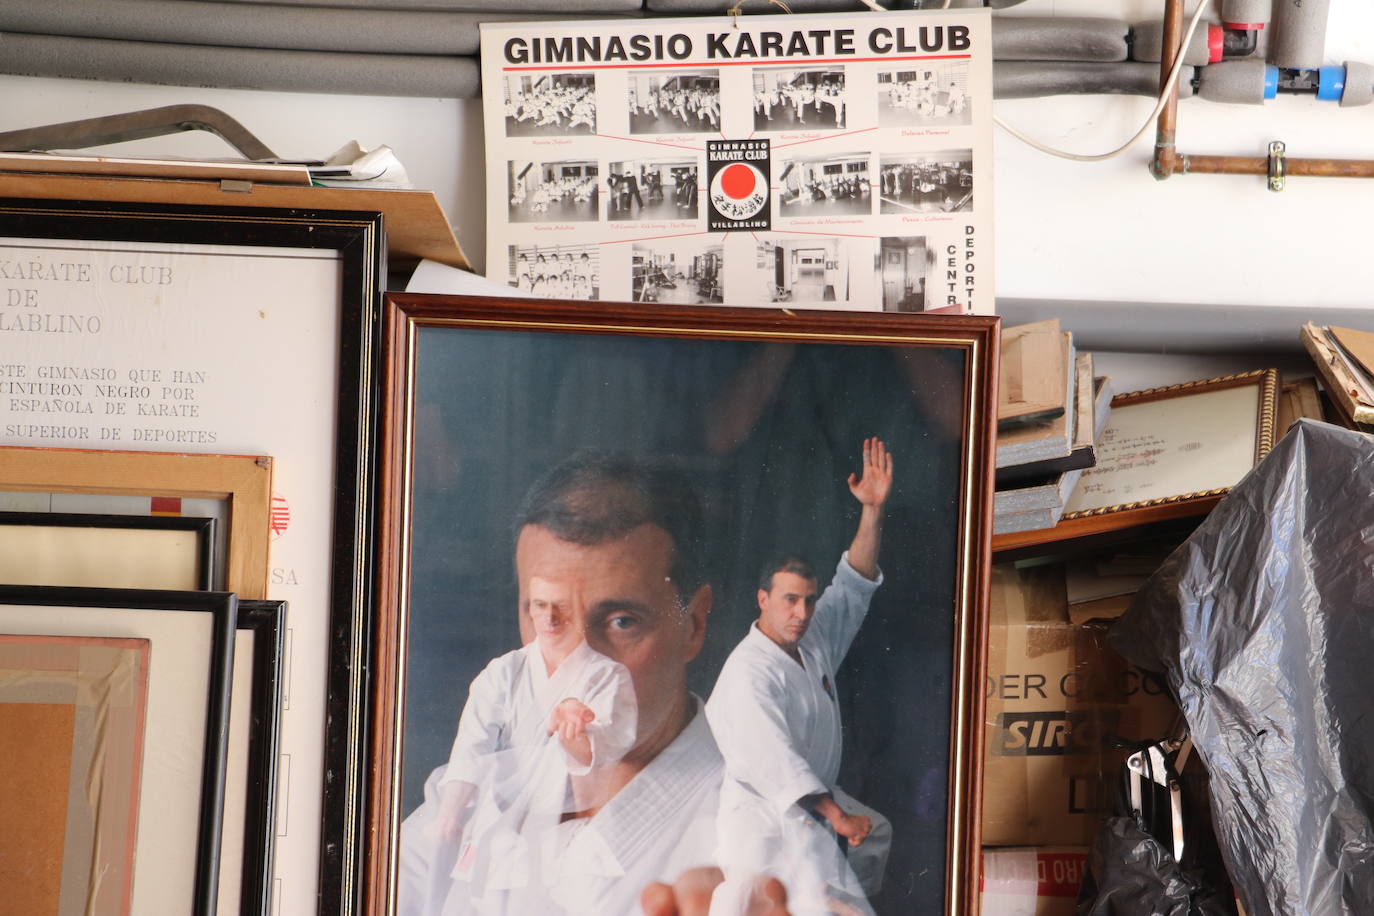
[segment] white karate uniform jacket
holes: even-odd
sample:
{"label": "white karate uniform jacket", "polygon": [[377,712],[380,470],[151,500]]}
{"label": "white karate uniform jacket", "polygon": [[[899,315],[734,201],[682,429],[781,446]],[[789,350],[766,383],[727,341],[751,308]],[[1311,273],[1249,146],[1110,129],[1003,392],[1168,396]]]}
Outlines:
{"label": "white karate uniform jacket", "polygon": [[581,767],[567,757],[568,771],[577,774],[618,759],[633,746],[637,727],[637,707],[630,672],[622,665],[581,643],[549,674],[537,641],[493,659],[473,681],[460,720],[443,782],[466,781],[481,786],[530,763],[529,759],[514,759],[502,752],[514,749],[539,747],[546,743],[549,718],[555,706],[565,699],[577,699],[592,709],[596,719],[587,727],[594,754],[590,766]]}
{"label": "white karate uniform jacket", "polygon": [[[728,876],[768,874],[784,879],[790,899],[809,895],[811,882],[822,879],[842,890],[856,891],[856,879],[839,852],[833,833],[796,805],[802,798],[830,792],[847,812],[877,815],[842,793],[836,784],[842,755],[842,721],[835,686],[835,674],[865,618],[873,593],[883,580],[868,581],[849,565],[846,554],[839,562],[833,580],[819,598],[812,622],[797,646],[803,662],[799,664],[754,624],[723,665],[707,705],[707,715],[725,762],[718,833],[718,856]],[[875,819],[875,833],[859,849],[886,857],[886,838]],[[793,882],[807,882],[807,888],[792,887]],[[881,828],[891,830],[883,818]]]}
{"label": "white karate uniform jacket", "polygon": [[534,856],[548,871],[532,876],[524,891],[490,895],[480,901],[472,899],[470,883],[451,876],[459,844],[441,842],[432,826],[440,808],[436,789],[444,767],[438,768],[426,783],[424,803],[402,823],[398,883],[399,916],[453,916],[476,913],[498,913],[504,916],[633,916],[640,913],[639,897],[645,887],[656,881],[671,883],[688,869],[715,864],[714,847],[722,763],[699,700],[692,698],[697,711],[688,726],[593,817],[570,820],[537,836],[523,837]]}

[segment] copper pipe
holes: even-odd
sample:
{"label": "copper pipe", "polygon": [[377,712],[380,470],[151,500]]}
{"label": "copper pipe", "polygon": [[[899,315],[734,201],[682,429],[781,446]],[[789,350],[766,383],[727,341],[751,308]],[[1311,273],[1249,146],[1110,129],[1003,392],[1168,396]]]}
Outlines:
{"label": "copper pipe", "polygon": [[[1180,161],[1178,171],[1182,173],[1214,173],[1260,175],[1268,175],[1268,158],[1262,157],[1197,155],[1184,155],[1179,157]],[[1297,158],[1285,158],[1285,169],[1288,176],[1329,177],[1374,177],[1374,160],[1309,159]]]}
{"label": "copper pipe", "polygon": [[[1175,86],[1158,118],[1156,146],[1150,169],[1157,179],[1163,180],[1177,173],[1192,173],[1269,175],[1269,159],[1265,157],[1198,155],[1179,154],[1177,150],[1177,122],[1178,92]],[[1374,178],[1374,160],[1314,159],[1285,158],[1284,164],[1287,176]],[[1163,25],[1160,85],[1162,91],[1181,47],[1184,19],[1184,0],[1166,0]]]}
{"label": "copper pipe", "polygon": [[[1156,144],[1152,170],[1157,179],[1164,180],[1174,173],[1178,165],[1178,159],[1176,146],[1178,91],[1175,85],[1158,119]],[[1165,86],[1178,55],[1182,53],[1181,45],[1184,19],[1183,0],[1166,0],[1161,45],[1161,57],[1159,85],[1161,92]]]}

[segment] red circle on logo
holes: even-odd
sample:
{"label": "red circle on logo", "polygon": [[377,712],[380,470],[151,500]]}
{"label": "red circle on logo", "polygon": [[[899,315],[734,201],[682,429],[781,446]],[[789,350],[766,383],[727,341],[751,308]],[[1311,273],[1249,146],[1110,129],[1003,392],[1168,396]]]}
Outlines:
{"label": "red circle on logo", "polygon": [[755,190],[756,178],[752,169],[741,163],[736,163],[726,167],[720,177],[720,188],[728,197],[739,200],[747,197]]}

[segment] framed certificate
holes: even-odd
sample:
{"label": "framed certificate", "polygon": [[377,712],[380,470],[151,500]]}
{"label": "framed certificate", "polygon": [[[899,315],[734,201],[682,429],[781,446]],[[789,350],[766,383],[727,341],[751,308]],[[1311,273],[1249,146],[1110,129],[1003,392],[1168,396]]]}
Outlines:
{"label": "framed certificate", "polygon": [[[481,898],[510,913],[621,913],[636,910],[641,893],[740,863],[714,858],[725,771],[706,723],[726,661],[750,630],[763,557],[787,546],[814,558],[820,582],[862,575],[859,544],[870,509],[861,482],[882,465],[890,472],[879,558],[881,584],[853,584],[872,601],[835,677],[818,675],[808,687],[843,712],[846,731],[836,779],[891,822],[888,863],[868,874],[908,912],[966,913],[976,906],[983,658],[996,346],[995,319],[632,305],[579,306],[560,302],[393,295],[387,303],[378,607],[368,632],[377,652],[362,722],[373,744],[355,744],[375,776],[364,818],[366,913],[427,913]],[[585,808],[566,812],[558,759],[549,785],[553,814],[532,797],[517,802],[453,762],[460,715],[525,716],[521,680],[489,696],[490,672],[535,656],[535,612],[566,606],[583,622],[588,664],[603,664],[620,691],[632,685],[638,714],[613,792]],[[522,772],[524,750],[493,747],[491,778]],[[456,780],[495,805],[447,819],[444,797],[473,798]],[[532,522],[552,491],[570,500]],[[556,556],[581,558],[555,572]],[[782,767],[783,750],[760,752]],[[537,712],[536,745],[548,735]]]}
{"label": "framed certificate", "polygon": [[1097,465],[1085,471],[1067,504],[1061,522],[1053,528],[997,536],[993,549],[1004,550],[1085,537],[1204,515],[1267,454],[1274,444],[1278,395],[1277,370],[1269,369],[1122,394],[1113,398],[1111,413],[1099,444]]}
{"label": "framed certificate", "polygon": [[[239,195],[216,193],[216,204],[179,205],[130,201],[148,181],[93,179],[67,180],[81,199],[0,199],[0,268],[5,274],[0,336],[13,344],[0,359],[0,446],[273,456],[277,463],[263,516],[249,528],[263,558],[271,542],[272,566],[258,565],[246,579],[227,567],[227,588],[245,598],[290,601],[287,643],[294,688],[282,721],[282,816],[273,893],[280,913],[347,912],[350,880],[343,867],[353,814],[332,792],[348,776],[326,779],[327,668],[331,653],[362,646],[353,636],[367,595],[366,541],[369,535],[376,331],[386,252],[381,213],[309,207],[305,191],[293,209],[220,205]],[[158,475],[128,475],[130,485],[148,488],[171,483]],[[235,508],[226,537],[246,546]],[[349,194],[330,194],[319,199],[333,208]],[[109,455],[96,459],[102,468],[116,464]]]}

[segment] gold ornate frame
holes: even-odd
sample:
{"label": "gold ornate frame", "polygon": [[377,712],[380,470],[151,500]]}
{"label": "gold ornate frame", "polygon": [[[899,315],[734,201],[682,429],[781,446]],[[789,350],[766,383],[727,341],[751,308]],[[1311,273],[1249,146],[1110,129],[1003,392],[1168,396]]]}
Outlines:
{"label": "gold ornate frame", "polygon": [[[1004,551],[1089,537],[1206,514],[1231,488],[1223,487],[1148,498],[1066,513],[1058,525],[1049,529],[997,535],[992,542],[994,551]],[[1253,385],[1256,395],[1256,438],[1252,460],[1256,465],[1272,448],[1275,440],[1278,403],[1278,374],[1276,369],[1265,369],[1121,394],[1112,399],[1113,410],[1134,405],[1194,396]]]}

